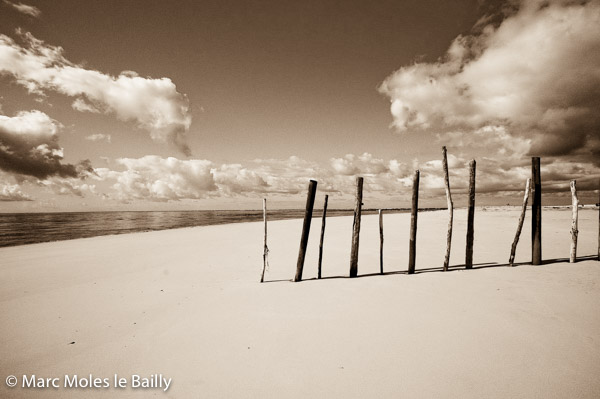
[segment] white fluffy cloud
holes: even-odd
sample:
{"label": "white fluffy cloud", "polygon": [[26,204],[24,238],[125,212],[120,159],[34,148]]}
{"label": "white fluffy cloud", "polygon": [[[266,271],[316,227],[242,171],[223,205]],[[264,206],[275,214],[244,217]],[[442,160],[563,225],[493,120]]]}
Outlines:
{"label": "white fluffy cloud", "polygon": [[79,111],[111,113],[121,120],[135,122],[137,126],[150,132],[152,139],[173,144],[187,156],[191,153],[185,142],[185,135],[191,125],[191,115],[187,97],[177,91],[175,84],[168,78],[153,79],[140,77],[135,72],[125,71],[118,76],[111,76],[95,70],[87,69],[66,59],[62,48],[49,45],[29,34],[18,32],[22,45],[6,35],[0,35],[0,73],[9,75],[31,92],[41,94],[48,90],[53,90],[75,98],[73,108]]}
{"label": "white fluffy cloud", "polygon": [[42,179],[55,175],[66,177],[74,177],[81,176],[89,172],[91,168],[89,161],[84,161],[77,165],[67,164],[62,163],[63,157],[63,149],[59,146],[57,132],[61,125],[42,112],[36,110],[32,111],[23,111],[12,117],[0,115],[0,169],[8,172]]}
{"label": "white fluffy cloud", "polygon": [[543,155],[561,156],[568,154],[578,154],[598,163],[600,152],[599,140],[600,122],[600,1],[553,1],[523,0],[518,6],[518,11],[504,19],[498,26],[488,25],[469,36],[460,36],[456,38],[443,58],[433,63],[418,63],[403,67],[387,78],[379,90],[390,98],[393,124],[398,131],[462,132],[505,141],[501,144],[505,149],[517,145],[521,151]]}
{"label": "white fluffy cloud", "polygon": [[0,184],[0,201],[31,201],[30,197],[22,192],[19,186],[15,184]]}
{"label": "white fluffy cloud", "polygon": [[9,6],[21,13],[32,17],[37,18],[41,15],[41,12],[37,7],[28,5],[25,4],[20,2],[18,3],[14,3],[8,0],[4,0],[4,3]]}

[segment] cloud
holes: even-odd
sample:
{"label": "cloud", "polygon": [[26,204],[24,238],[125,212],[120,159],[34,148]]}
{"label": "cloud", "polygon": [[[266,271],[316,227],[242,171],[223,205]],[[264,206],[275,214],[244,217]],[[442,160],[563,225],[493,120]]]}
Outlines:
{"label": "cloud", "polygon": [[97,133],[99,134],[94,134],[87,136],[86,135],[86,140],[93,141],[93,142],[102,141],[106,141],[107,143],[111,143],[111,135],[109,134],[105,134]]}
{"label": "cloud", "polygon": [[177,91],[175,84],[168,78],[153,79],[140,77],[135,72],[124,71],[117,76],[108,75],[95,70],[87,69],[66,59],[62,48],[49,45],[29,34],[16,31],[22,42],[22,46],[6,35],[0,35],[0,74],[8,74],[31,93],[44,95],[46,91],[51,90],[76,98],[72,105],[74,109],[84,112],[98,112],[115,115],[119,120],[135,122],[139,128],[147,130],[153,140],[173,144],[185,155],[190,155],[191,152],[185,141],[185,136],[191,124],[191,114],[187,97]]}
{"label": "cloud", "polygon": [[383,82],[378,90],[390,98],[394,126],[398,132],[420,131],[441,133],[462,132],[463,140],[472,141],[467,135],[489,138],[507,151],[517,144],[520,153],[553,156],[577,155],[598,165],[600,161],[599,133],[600,129],[600,38],[600,1],[546,1],[526,0],[517,4],[516,11],[511,12],[499,23],[486,25],[486,18],[475,27],[472,35],[456,37],[444,57],[434,63],[418,63],[400,68]]}
{"label": "cloud", "polygon": [[0,169],[9,172],[43,179],[53,175],[64,177],[82,177],[91,171],[90,161],[83,161],[76,165],[62,163],[63,157],[63,150],[58,144],[58,131],[60,124],[41,111],[22,111],[12,117],[0,115]]}
{"label": "cloud", "polygon": [[0,201],[32,201],[31,197],[23,193],[18,185],[4,184],[0,183]]}
{"label": "cloud", "polygon": [[125,201],[135,199],[142,199],[154,201],[162,201],[188,199],[197,199],[205,197],[208,193],[217,189],[211,169],[213,162],[202,160],[181,160],[173,157],[165,158],[151,155],[140,158],[125,158],[117,159],[116,163],[126,168],[122,171],[117,171],[106,168],[95,168],[98,180],[111,180],[115,181],[112,187],[116,192],[115,198]]}
{"label": "cloud", "polygon": [[72,104],[72,108],[78,111],[82,112],[101,113],[98,109],[93,106],[89,104],[81,98],[77,98]]}
{"label": "cloud", "polygon": [[4,3],[9,6],[21,13],[24,14],[28,15],[32,17],[37,18],[41,15],[41,12],[37,7],[28,5],[21,3],[13,3],[7,0],[4,0]]}

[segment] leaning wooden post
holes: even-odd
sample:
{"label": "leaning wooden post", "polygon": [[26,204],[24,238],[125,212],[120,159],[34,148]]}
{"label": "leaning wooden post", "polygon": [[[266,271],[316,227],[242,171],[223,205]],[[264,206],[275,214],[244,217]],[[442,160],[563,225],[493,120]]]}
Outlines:
{"label": "leaning wooden post", "polygon": [[409,251],[409,255],[408,274],[412,274],[415,272],[416,250],[417,223],[418,209],[418,199],[419,183],[420,173],[418,169],[415,173],[413,180],[413,189],[412,198],[411,217],[410,234]]}
{"label": "leaning wooden post", "polygon": [[526,184],[522,208],[519,220],[516,234],[512,244],[510,257],[509,258],[509,264],[511,267],[514,266],[514,260],[517,246],[526,214],[527,205],[531,189],[531,178],[528,178]]}
{"label": "leaning wooden post", "polygon": [[542,230],[542,203],[541,181],[540,158],[538,157],[532,157],[532,175],[533,191],[532,214],[532,265],[541,265],[542,261],[542,244],[541,240]]}
{"label": "leaning wooden post", "polygon": [[572,217],[571,236],[570,259],[570,263],[575,263],[576,261],[577,246],[578,230],[578,209],[579,203],[576,190],[576,180],[572,180],[570,183],[570,187],[572,196]]}
{"label": "leaning wooden post", "polygon": [[470,169],[469,190],[468,213],[467,225],[466,246],[466,250],[465,263],[466,269],[472,269],[473,265],[473,257],[474,235],[474,224],[475,202],[476,167],[476,160],[471,160],[469,164]]}
{"label": "leaning wooden post", "polygon": [[267,244],[267,216],[266,203],[266,199],[267,198],[263,199],[263,209],[264,231],[264,236],[263,259],[263,265],[261,277],[261,283],[264,282],[264,276],[268,261],[267,259],[269,250]]}
{"label": "leaning wooden post", "polygon": [[299,251],[298,257],[296,274],[294,280],[296,282],[301,281],[307,245],[308,241],[314,203],[317,185],[317,181],[313,180],[310,180],[307,197],[305,214]]}
{"label": "leaning wooden post", "polygon": [[359,242],[359,238],[361,219],[362,202],[363,186],[363,177],[357,177],[356,182],[356,201],[355,206],[353,227],[352,242],[351,252],[350,267],[350,277],[356,277],[358,270],[358,260]]}
{"label": "leaning wooden post", "polygon": [[326,224],[326,214],[328,202],[328,195],[325,195],[323,211],[322,220],[321,232],[319,248],[318,270],[318,274],[317,279],[321,279],[322,262],[323,248],[324,236]]}
{"label": "leaning wooden post", "polygon": [[383,226],[383,211],[384,210],[380,209],[378,210],[379,216],[379,223],[380,243],[380,274],[383,274],[383,247],[384,243]]}
{"label": "leaning wooden post", "polygon": [[453,204],[451,196],[449,179],[449,175],[447,157],[447,150],[445,146],[442,147],[443,157],[443,166],[445,186],[446,198],[447,198],[448,216],[447,245],[446,249],[445,258],[443,266],[443,271],[447,271],[449,264],[451,249],[452,232],[453,224]]}

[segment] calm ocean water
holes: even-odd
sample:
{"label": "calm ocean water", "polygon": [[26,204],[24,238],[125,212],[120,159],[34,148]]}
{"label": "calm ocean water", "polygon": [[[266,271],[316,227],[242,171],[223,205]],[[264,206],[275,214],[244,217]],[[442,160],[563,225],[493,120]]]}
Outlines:
{"label": "calm ocean water", "polygon": [[[146,231],[161,230],[185,227],[256,221],[262,221],[262,210],[214,210],[212,211],[156,211],[124,212],[84,212],[62,213],[30,213],[0,214],[0,247],[12,246],[43,242],[107,235]],[[300,218],[304,217],[304,210],[273,210],[268,212],[268,220],[274,220]],[[327,215],[332,216],[353,215],[352,210],[328,210]],[[321,210],[315,210],[312,217],[321,217]],[[376,211],[365,210],[365,215]]]}

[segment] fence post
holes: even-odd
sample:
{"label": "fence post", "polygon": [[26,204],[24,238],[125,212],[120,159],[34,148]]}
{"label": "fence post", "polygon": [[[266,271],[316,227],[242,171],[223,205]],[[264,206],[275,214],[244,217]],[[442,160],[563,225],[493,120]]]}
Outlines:
{"label": "fence post", "polygon": [[576,190],[576,180],[572,180],[570,183],[570,187],[572,196],[572,217],[571,236],[570,259],[570,263],[575,263],[576,261],[577,246],[578,232],[578,207],[579,203]]}
{"label": "fence post", "polygon": [[447,157],[447,150],[445,146],[442,147],[443,157],[443,166],[445,187],[445,191],[447,200],[448,214],[449,218],[448,221],[447,240],[447,244],[444,262],[443,267],[443,271],[447,271],[449,264],[451,250],[451,246],[453,223],[453,204],[451,196],[449,179],[449,175]]}
{"label": "fence post", "polygon": [[295,282],[302,281],[302,276],[304,263],[310,228],[315,197],[317,185],[317,181],[313,180],[310,180],[307,197],[305,214],[299,251],[298,257],[296,274],[294,280]]}
{"label": "fence post", "polygon": [[418,197],[419,185],[420,173],[417,169],[414,174],[413,183],[412,203],[411,210],[410,241],[409,244],[409,255],[408,274],[412,274],[415,272],[416,250],[417,223],[418,211]]}
{"label": "fence post", "polygon": [[326,224],[326,216],[328,201],[328,195],[325,195],[323,211],[322,220],[321,232],[319,248],[318,270],[318,274],[317,279],[321,279],[322,262],[323,248],[324,236]]}
{"label": "fence post", "polygon": [[542,199],[541,182],[540,157],[532,157],[532,175],[533,191],[532,214],[532,265],[541,265],[542,261],[542,244],[541,240],[542,230]]}
{"label": "fence post", "polygon": [[266,198],[264,198],[263,201],[263,209],[264,231],[264,237],[263,258],[263,266],[260,283],[264,282],[264,278],[265,272],[267,265],[268,248],[267,243],[267,219]]}
{"label": "fence post", "polygon": [[355,206],[353,227],[352,242],[351,252],[350,267],[350,277],[356,277],[358,272],[358,262],[359,242],[359,238],[361,219],[362,202],[363,186],[363,177],[357,177],[356,182],[356,201]]}
{"label": "fence post", "polygon": [[383,210],[379,208],[378,214],[379,212],[379,223],[380,243],[380,274],[383,274],[383,247],[384,243],[383,226]]}
{"label": "fence post", "polygon": [[475,202],[476,169],[476,160],[471,160],[469,164],[470,169],[469,190],[468,215],[467,224],[466,249],[465,263],[466,269],[472,269],[473,265],[473,257],[474,235],[474,224]]}
{"label": "fence post", "polygon": [[531,189],[531,178],[528,178],[526,184],[522,208],[519,220],[516,234],[511,247],[511,253],[509,259],[509,265],[512,266],[514,265],[514,260],[516,252],[517,245],[519,240],[522,228],[526,214],[526,210]]}

